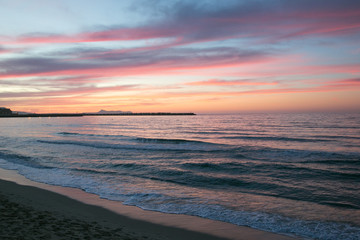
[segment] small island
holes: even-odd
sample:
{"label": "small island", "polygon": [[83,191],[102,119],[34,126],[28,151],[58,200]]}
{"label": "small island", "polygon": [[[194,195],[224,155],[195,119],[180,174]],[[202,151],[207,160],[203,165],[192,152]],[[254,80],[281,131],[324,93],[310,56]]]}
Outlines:
{"label": "small island", "polygon": [[195,115],[197,114],[191,112],[187,113],[181,113],[161,112],[150,112],[138,113],[134,113],[130,111],[112,111],[100,110],[99,112],[87,113],[49,113],[39,114],[35,113],[17,112],[13,112],[10,108],[0,107],[0,118],[10,118],[23,117],[21,118],[28,117],[72,117],[95,116],[164,116],[173,115],[177,116],[182,115]]}

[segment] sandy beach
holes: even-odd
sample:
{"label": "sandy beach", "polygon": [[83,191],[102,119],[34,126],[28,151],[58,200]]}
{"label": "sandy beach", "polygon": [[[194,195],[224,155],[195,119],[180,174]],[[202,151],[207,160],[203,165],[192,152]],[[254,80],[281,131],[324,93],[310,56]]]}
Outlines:
{"label": "sandy beach", "polygon": [[[201,239],[293,239],[293,238],[244,227],[240,227],[229,224],[191,216],[168,214],[146,211],[130,206],[125,206],[120,203],[97,198],[91,194],[84,193],[80,190],[58,187],[32,182],[11,171],[1,170],[0,181],[0,239],[7,239]],[[78,201],[79,197],[82,201]]]}
{"label": "sandy beach", "polygon": [[0,207],[1,211],[0,218],[0,238],[3,239],[182,239],[175,236],[181,236],[192,239],[219,239],[198,233],[166,227],[141,221],[134,220],[114,213],[103,208],[84,204],[75,200],[69,198],[52,192],[29,186],[22,186],[12,182],[0,180]]}

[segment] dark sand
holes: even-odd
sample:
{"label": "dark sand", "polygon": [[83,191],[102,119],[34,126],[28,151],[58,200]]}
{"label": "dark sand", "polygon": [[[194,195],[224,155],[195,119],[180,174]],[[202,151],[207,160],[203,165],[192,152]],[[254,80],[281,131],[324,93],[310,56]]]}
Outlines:
{"label": "dark sand", "polygon": [[132,219],[119,215],[100,207],[87,205],[56,193],[29,186],[22,186],[12,182],[0,180],[0,239],[215,239],[221,239],[199,233],[192,232],[181,229],[172,228]]}
{"label": "dark sand", "polygon": [[[120,214],[102,207],[84,203],[60,194],[37,187],[21,185],[11,181],[0,180],[0,239],[130,239],[151,239],[188,240],[192,239],[200,240],[207,239],[211,240],[222,239],[294,239],[289,237],[270,233],[245,227],[232,226],[228,224],[190,216],[158,213],[143,210],[133,207],[123,206],[130,209],[125,211],[137,212],[135,218]],[[99,199],[112,204],[121,205],[120,203]],[[4,170],[0,170],[0,178],[4,178]],[[88,201],[94,197],[90,195]],[[159,221],[165,223],[159,225]],[[73,191],[82,191],[77,189]]]}

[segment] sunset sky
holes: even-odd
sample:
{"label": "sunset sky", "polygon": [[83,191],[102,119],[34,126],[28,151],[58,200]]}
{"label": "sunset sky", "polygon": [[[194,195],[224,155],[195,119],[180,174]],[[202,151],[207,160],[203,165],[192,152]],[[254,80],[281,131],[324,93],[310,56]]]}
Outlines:
{"label": "sunset sky", "polygon": [[0,0],[0,107],[9,107],[13,110],[42,113],[53,112],[95,112],[101,109],[140,112],[169,112],[226,113],[249,111],[360,111],[360,1],[354,0],[270,0],[228,0],[224,1],[208,0],[187,1],[123,0]]}

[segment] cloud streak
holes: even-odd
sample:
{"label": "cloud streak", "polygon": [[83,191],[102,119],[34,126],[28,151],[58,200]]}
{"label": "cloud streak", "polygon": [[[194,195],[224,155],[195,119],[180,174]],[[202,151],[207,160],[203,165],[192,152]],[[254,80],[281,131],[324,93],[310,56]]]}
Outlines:
{"label": "cloud streak", "polygon": [[307,0],[299,1],[273,0],[275,1],[251,1],[228,4],[217,8],[205,7],[201,4],[177,3],[166,18],[162,21],[158,20],[147,25],[132,27],[109,26],[101,30],[92,31],[69,35],[37,33],[23,35],[6,43],[27,44],[64,43],[95,42],[120,41],[146,40],[164,38],[172,39],[173,45],[182,45],[191,43],[213,41],[235,38],[261,38],[271,40],[278,40],[316,35],[323,35],[332,36],[357,34],[360,27],[360,2],[348,0],[342,1],[311,1]]}
{"label": "cloud streak", "polygon": [[249,80],[227,80],[215,79],[211,79],[206,81],[202,81],[192,82],[186,83],[186,85],[197,86],[257,86],[272,85],[276,85],[279,83],[273,82],[261,82]]}
{"label": "cloud streak", "polygon": [[91,61],[84,60],[75,62],[66,60],[48,57],[13,58],[0,61],[3,70],[0,74],[0,79],[26,76],[79,75],[83,74],[87,75],[116,76],[135,75],[153,72],[154,73],[158,72],[197,69],[223,67],[238,65],[254,61],[262,61],[268,57],[266,52],[250,51],[241,51],[231,48],[211,48],[202,50],[192,49],[170,50],[137,52],[120,54],[108,52],[103,54],[95,53],[95,58]]}

